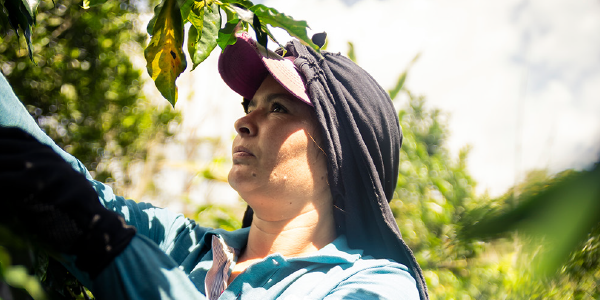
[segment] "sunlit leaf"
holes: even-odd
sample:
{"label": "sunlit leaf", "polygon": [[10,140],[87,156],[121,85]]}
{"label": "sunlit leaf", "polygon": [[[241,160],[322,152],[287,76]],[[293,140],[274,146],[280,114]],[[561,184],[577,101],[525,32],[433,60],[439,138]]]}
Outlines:
{"label": "sunlit leaf", "polygon": [[284,29],[291,35],[299,39],[300,41],[316,50],[319,49],[308,36],[306,31],[308,27],[306,21],[299,21],[295,20],[291,17],[279,12],[274,9],[261,4],[257,4],[250,8],[260,19],[261,23]]}
{"label": "sunlit leaf", "polygon": [[85,9],[89,9],[91,7],[100,5],[106,2],[108,0],[83,0],[83,5],[81,6]]}
{"label": "sunlit leaf", "polygon": [[238,18],[242,21],[248,23],[252,23],[254,19],[254,13],[248,9],[234,5],[227,6],[236,13],[237,17]]}
{"label": "sunlit leaf", "polygon": [[25,9],[30,17],[32,24],[35,24],[35,17],[37,12],[37,8],[39,4],[39,0],[21,0],[22,2],[22,7],[25,8]]}
{"label": "sunlit leaf", "polygon": [[[347,54],[348,58],[352,60],[354,62],[356,62],[356,57],[354,48],[354,44],[352,42],[348,41],[348,50]],[[403,74],[405,77],[406,72],[404,72]],[[393,97],[392,98],[393,100]]]}
{"label": "sunlit leaf", "polygon": [[183,23],[181,17],[180,10],[176,0],[167,0],[162,7],[153,27],[152,37],[149,44],[145,50],[145,56],[147,63],[147,69],[149,74],[154,81],[156,86],[163,96],[174,106],[177,100],[177,88],[175,84],[176,78],[186,69],[186,59],[182,49],[183,43]]}
{"label": "sunlit leaf", "polygon": [[[396,85],[392,89],[388,91],[389,94],[391,99],[395,99],[395,98],[400,91],[401,91],[404,86],[404,85],[408,72],[412,66],[418,59],[420,55],[421,54],[417,54],[409,64],[406,69],[398,78]],[[354,49],[352,44],[352,52],[354,52]]]}
{"label": "sunlit leaf", "polygon": [[235,35],[236,32],[238,27],[239,19],[232,19],[227,22],[224,28],[221,29],[218,33],[217,43],[222,50],[223,50],[229,45],[234,45],[237,39]]}
{"label": "sunlit leaf", "polygon": [[251,1],[245,0],[223,0],[222,3],[236,4],[242,6],[246,8],[249,8],[253,6],[254,5]]}
{"label": "sunlit leaf", "polygon": [[189,21],[188,17],[193,6],[194,7],[203,7],[207,4],[205,3],[208,2],[212,3],[212,1],[196,0],[178,0],[179,5],[182,18],[184,24]]}
{"label": "sunlit leaf", "polygon": [[4,270],[3,275],[5,282],[14,287],[25,289],[34,300],[40,300],[47,299],[46,295],[39,281],[33,276],[28,274],[27,269],[23,266],[10,266]]}
{"label": "sunlit leaf", "polygon": [[168,0],[162,0],[159,4],[155,6],[154,11],[153,17],[152,17],[147,26],[147,33],[151,36],[153,35],[154,27],[155,23],[159,16],[163,6],[164,6],[165,2],[170,1]]}
{"label": "sunlit leaf", "polygon": [[184,18],[184,14],[182,11],[182,17],[186,22],[186,17],[193,27],[195,27],[200,32],[204,26],[205,5],[205,1],[196,1],[190,5],[186,15]]}
{"label": "sunlit leaf", "polygon": [[191,17],[193,13],[190,13],[190,20],[193,26],[191,26],[188,35],[188,51],[193,64],[192,70],[194,69],[207,58],[217,45],[217,39],[221,22],[221,17],[218,5],[214,4],[209,7],[203,7],[201,10],[202,17],[195,18],[198,14],[194,13],[194,18]]}
{"label": "sunlit leaf", "polygon": [[398,78],[396,84],[393,89],[389,90],[388,92],[390,96],[391,99],[395,99],[395,98],[400,91],[403,87],[407,76],[407,72],[405,70]]}

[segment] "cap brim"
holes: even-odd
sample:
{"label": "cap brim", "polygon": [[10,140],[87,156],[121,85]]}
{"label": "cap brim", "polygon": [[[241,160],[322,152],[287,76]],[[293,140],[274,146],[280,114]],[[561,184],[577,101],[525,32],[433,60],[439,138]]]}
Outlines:
{"label": "cap brim", "polygon": [[260,45],[245,32],[237,35],[237,42],[233,45],[228,45],[220,57],[218,64],[218,69],[221,76],[224,81],[231,89],[247,99],[252,99],[254,95],[269,73],[288,91],[302,101],[312,106],[312,104],[307,94],[303,78],[294,65],[292,57],[283,57],[271,51]]}

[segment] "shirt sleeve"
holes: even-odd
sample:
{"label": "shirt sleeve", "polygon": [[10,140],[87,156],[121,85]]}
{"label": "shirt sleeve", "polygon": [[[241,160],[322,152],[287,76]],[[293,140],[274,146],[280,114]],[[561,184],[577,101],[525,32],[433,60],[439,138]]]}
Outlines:
{"label": "shirt sleeve", "polygon": [[87,179],[92,179],[86,168],[80,161],[57,146],[52,139],[45,134],[30,115],[26,109],[14,93],[4,76],[0,72],[0,126],[7,127],[17,127],[29,133],[39,141],[51,147],[77,171],[85,175]]}
{"label": "shirt sleeve", "polygon": [[93,179],[84,165],[76,158],[62,149],[40,128],[14,93],[4,76],[0,72],[0,126],[7,127],[17,127],[29,133],[39,141],[51,147],[77,171],[83,174],[91,183],[99,197],[99,201],[108,209],[121,214],[129,225],[135,226],[139,233],[149,238],[157,244],[162,250],[166,250],[182,228],[187,226],[188,220],[181,215],[144,203],[137,203],[131,200],[126,200],[122,197],[114,195],[112,188]]}
{"label": "shirt sleeve", "polygon": [[128,247],[116,258],[92,281],[86,273],[78,270],[74,265],[74,257],[65,256],[63,263],[67,269],[85,285],[89,288],[97,299],[197,299],[202,300],[206,298],[191,281],[186,273],[179,268],[174,260],[158,248],[156,244],[138,233],[131,241]]}
{"label": "shirt sleeve", "polygon": [[419,300],[419,294],[417,289],[416,282],[410,274],[398,264],[391,264],[387,266],[370,268],[362,270],[354,274],[342,282],[323,299],[328,300],[349,299],[353,300],[368,299],[389,300],[393,299],[398,300]]}
{"label": "shirt sleeve", "polygon": [[127,223],[137,228],[137,233],[125,250],[92,282],[88,275],[74,267],[75,257],[64,256],[63,264],[83,283],[95,292],[108,296],[100,299],[146,299],[205,299],[183,271],[178,266],[174,259],[166,253],[172,253],[177,240],[184,240],[178,244],[191,246],[207,229],[199,227],[182,215],[144,203],[138,203],[115,195],[110,187],[93,179],[85,167],[80,161],[57,146],[52,139],[43,132],[14,93],[4,76],[0,72],[0,126],[21,128],[43,143],[49,145],[67,161],[77,171],[86,176],[98,194],[99,200],[106,208],[122,215]]}

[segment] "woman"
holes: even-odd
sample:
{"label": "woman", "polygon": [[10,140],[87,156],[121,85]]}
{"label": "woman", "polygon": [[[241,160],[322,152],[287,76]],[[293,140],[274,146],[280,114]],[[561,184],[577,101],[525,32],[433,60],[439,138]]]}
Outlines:
{"label": "woman", "polygon": [[[9,193],[2,204],[4,211],[20,220],[36,218],[23,228],[62,254],[63,263],[99,298],[167,299],[426,299],[427,293],[422,274],[412,254],[400,237],[397,226],[387,203],[391,199],[398,175],[398,157],[402,138],[396,115],[388,95],[366,72],[347,59],[337,54],[316,52],[294,40],[287,45],[285,57],[262,48],[245,34],[241,34],[236,44],[228,47],[219,59],[219,70],[225,82],[243,97],[246,114],[235,123],[237,134],[233,144],[233,166],[229,174],[229,183],[249,205],[242,229],[230,232],[199,227],[192,221],[168,211],[114,196],[110,188],[92,180],[78,161],[60,150],[36,126],[5,83],[0,84],[2,98],[0,124],[9,127],[20,127],[60,153],[70,164],[66,163],[49,148],[17,130],[3,128],[0,147],[0,187]],[[80,175],[71,169],[84,173],[92,184],[93,190]],[[44,217],[50,210],[54,217]],[[100,198],[103,208],[94,198]]]}

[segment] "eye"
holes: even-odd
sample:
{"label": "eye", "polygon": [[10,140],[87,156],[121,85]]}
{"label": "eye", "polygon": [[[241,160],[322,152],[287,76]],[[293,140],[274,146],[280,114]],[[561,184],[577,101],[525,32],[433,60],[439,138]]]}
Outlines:
{"label": "eye", "polygon": [[273,102],[271,108],[271,112],[282,113],[286,113],[287,111],[287,110],[284,106],[277,102]]}

